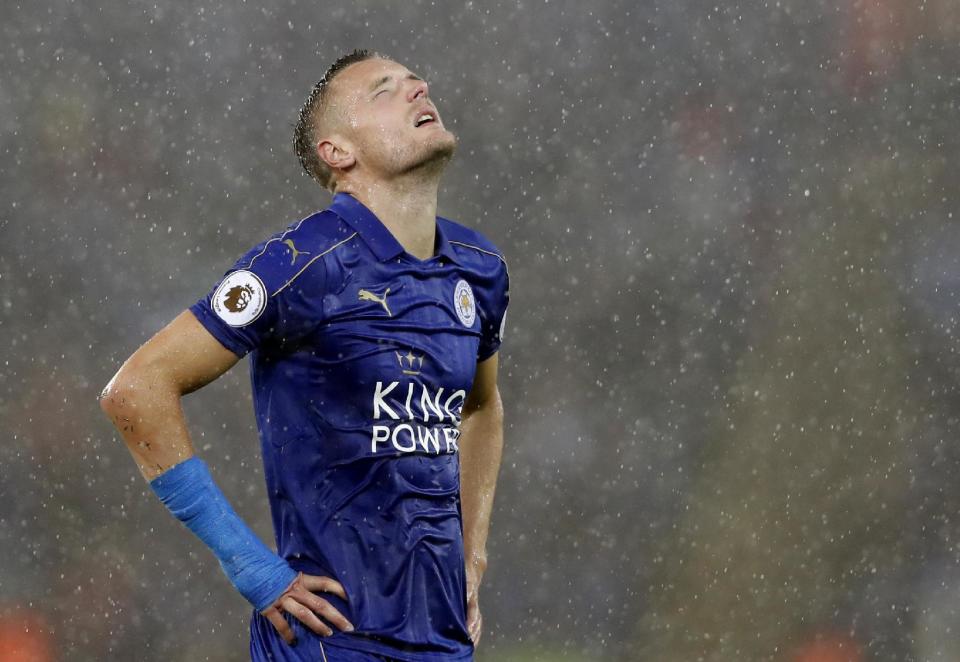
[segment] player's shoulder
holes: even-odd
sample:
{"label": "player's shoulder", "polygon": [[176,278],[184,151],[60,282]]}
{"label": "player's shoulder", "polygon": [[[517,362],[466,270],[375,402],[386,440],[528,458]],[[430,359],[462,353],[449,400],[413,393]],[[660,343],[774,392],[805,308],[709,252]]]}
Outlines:
{"label": "player's shoulder", "polygon": [[504,269],[506,265],[506,259],[500,249],[480,231],[449,219],[438,216],[438,223],[441,227],[443,232],[456,254],[469,261],[484,263],[495,265],[499,262]]}
{"label": "player's shoulder", "polygon": [[302,268],[307,263],[328,253],[351,238],[352,231],[338,216],[327,208],[313,213],[290,223],[286,227],[271,234],[247,251],[237,262],[236,267],[246,269],[268,268],[289,271],[294,268]]}

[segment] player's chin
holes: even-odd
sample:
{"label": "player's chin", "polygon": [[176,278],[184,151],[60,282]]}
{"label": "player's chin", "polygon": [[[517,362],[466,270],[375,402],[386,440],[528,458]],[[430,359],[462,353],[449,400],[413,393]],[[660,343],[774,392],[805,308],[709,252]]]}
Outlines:
{"label": "player's chin", "polygon": [[406,170],[416,170],[432,166],[442,166],[454,155],[457,145],[456,139],[452,133],[445,132],[448,137],[438,136],[428,142],[419,145]]}
{"label": "player's chin", "polygon": [[454,154],[456,150],[457,144],[456,138],[452,134],[448,133],[450,137],[447,141],[441,143],[436,146],[434,152],[435,158],[449,160]]}
{"label": "player's chin", "polygon": [[457,138],[453,133],[444,128],[438,130],[432,130],[433,135],[431,135],[426,139],[425,146],[426,152],[431,155],[451,157],[457,148]]}

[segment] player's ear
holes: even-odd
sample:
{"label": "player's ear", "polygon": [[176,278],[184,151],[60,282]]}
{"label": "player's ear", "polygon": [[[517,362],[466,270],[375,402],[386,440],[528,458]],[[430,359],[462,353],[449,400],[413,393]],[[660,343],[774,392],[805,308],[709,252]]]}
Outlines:
{"label": "player's ear", "polygon": [[316,149],[320,159],[332,169],[337,170],[344,170],[349,168],[355,164],[355,157],[345,142],[340,141],[334,142],[329,139],[324,139],[317,143]]}

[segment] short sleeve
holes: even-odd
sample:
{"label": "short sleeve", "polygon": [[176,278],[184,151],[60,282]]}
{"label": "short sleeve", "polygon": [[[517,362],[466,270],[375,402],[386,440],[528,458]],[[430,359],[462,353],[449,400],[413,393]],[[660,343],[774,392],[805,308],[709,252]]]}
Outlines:
{"label": "short sleeve", "polygon": [[303,286],[322,287],[325,274],[322,263],[311,268],[306,277],[301,277],[307,268],[300,264],[294,271],[289,250],[280,240],[278,234],[252,248],[235,262],[206,294],[188,308],[203,326],[225,347],[240,357],[266,344],[282,342],[298,336],[312,323],[316,322],[317,311],[303,306]]}
{"label": "short sleeve", "polygon": [[499,268],[492,284],[481,303],[481,336],[478,351],[478,361],[483,361],[489,358],[499,350],[503,338],[506,321],[506,313],[509,301],[509,277],[506,262],[499,257]]}

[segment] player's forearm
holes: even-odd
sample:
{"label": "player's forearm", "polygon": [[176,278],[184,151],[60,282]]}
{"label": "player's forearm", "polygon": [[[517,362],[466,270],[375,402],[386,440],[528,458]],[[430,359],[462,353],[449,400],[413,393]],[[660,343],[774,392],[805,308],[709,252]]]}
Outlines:
{"label": "player's forearm", "polygon": [[499,394],[495,394],[490,400],[474,410],[466,412],[461,426],[460,449],[461,481],[461,501],[464,532],[464,548],[467,565],[482,574],[486,567],[486,544],[503,446],[503,409]]}
{"label": "player's forearm", "polygon": [[202,460],[194,455],[181,407],[182,391],[160,370],[124,367],[100,394],[101,407],[108,414],[123,437],[141,472],[163,504],[212,550],[229,580],[245,598],[259,610],[263,610],[277,599],[294,580],[296,573],[287,562],[263,544],[232,508],[210,474]]}
{"label": "player's forearm", "polygon": [[181,407],[181,394],[178,388],[157,368],[131,366],[128,364],[117,373],[100,394],[100,406],[119,431],[144,478],[149,481],[176,464],[192,456],[194,452]]}

